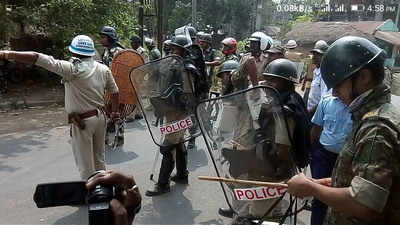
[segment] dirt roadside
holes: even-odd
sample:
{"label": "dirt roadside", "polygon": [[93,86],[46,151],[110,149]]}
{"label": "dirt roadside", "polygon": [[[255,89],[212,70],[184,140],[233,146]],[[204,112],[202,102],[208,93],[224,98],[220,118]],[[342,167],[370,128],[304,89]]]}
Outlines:
{"label": "dirt roadside", "polygon": [[66,125],[66,114],[63,106],[56,104],[48,106],[44,106],[32,107],[28,109],[24,109],[5,112],[0,112],[0,134],[6,134],[10,133],[21,132],[43,128],[49,128],[61,126]]}

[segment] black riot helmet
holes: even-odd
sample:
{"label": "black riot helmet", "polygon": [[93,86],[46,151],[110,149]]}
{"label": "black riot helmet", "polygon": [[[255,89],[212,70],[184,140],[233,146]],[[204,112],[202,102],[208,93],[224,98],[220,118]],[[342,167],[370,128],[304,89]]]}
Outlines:
{"label": "black riot helmet", "polygon": [[187,50],[187,48],[190,44],[188,38],[184,35],[175,35],[177,36],[173,36],[170,43],[171,46],[176,46],[184,49]]}
{"label": "black riot helmet", "polygon": [[193,41],[197,38],[196,37],[197,32],[195,28],[191,26],[188,26],[187,28],[192,41]]}
{"label": "black riot helmet", "polygon": [[207,33],[204,33],[200,35],[197,35],[199,41],[204,42],[210,44],[212,44],[212,35]]}
{"label": "black riot helmet", "polygon": [[364,38],[353,36],[347,36],[339,39],[334,42],[327,51],[322,59],[321,68],[321,74],[324,81],[329,89],[334,87],[344,80],[352,76],[353,75],[380,55],[384,54],[382,49],[381,49],[370,41]]}
{"label": "black riot helmet", "polygon": [[272,76],[277,77],[296,83],[297,81],[297,72],[296,65],[291,61],[287,59],[281,58],[273,60],[269,63],[263,73],[264,76]]}
{"label": "black riot helmet", "polygon": [[163,43],[163,51],[166,52],[164,53],[168,55],[171,51],[171,46],[170,48],[171,41],[169,38],[167,41],[166,39]]}
{"label": "black riot helmet", "polygon": [[110,41],[117,42],[118,40],[118,38],[116,30],[112,27],[108,26],[104,26],[99,33],[100,35],[104,35],[108,37]]}
{"label": "black riot helmet", "polygon": [[239,64],[236,60],[228,60],[224,62],[221,66],[221,67],[216,76],[219,77],[221,76],[221,73],[226,72],[231,72],[239,68],[240,65]]}

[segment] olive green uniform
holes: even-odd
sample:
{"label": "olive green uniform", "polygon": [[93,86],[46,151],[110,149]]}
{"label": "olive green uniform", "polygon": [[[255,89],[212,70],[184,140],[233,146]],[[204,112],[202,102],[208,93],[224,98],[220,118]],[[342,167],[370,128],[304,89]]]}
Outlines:
{"label": "olive green uniform", "polygon": [[368,222],[349,216],[342,212],[329,208],[325,221],[325,225],[368,225],[372,224],[377,225],[391,225],[400,224],[400,137],[400,132],[399,128],[400,122],[400,116],[399,109],[394,106],[390,103],[390,93],[389,88],[382,84],[374,89],[358,97],[349,107],[353,117],[354,124],[354,128],[350,135],[339,156],[332,177],[332,186],[338,188],[345,187],[349,187],[351,197],[360,204],[377,212],[379,215],[376,220]]}

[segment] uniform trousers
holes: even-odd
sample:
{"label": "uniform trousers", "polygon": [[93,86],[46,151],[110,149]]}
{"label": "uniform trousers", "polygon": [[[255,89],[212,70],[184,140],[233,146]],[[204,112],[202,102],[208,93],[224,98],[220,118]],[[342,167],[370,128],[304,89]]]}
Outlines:
{"label": "uniform trousers", "polygon": [[177,176],[180,177],[184,177],[188,176],[187,163],[187,150],[183,142],[182,143],[171,146],[165,147],[166,146],[160,147],[160,152],[163,156],[158,180],[158,184],[161,186],[165,186],[168,185],[170,176],[174,168],[175,162],[176,164]]}
{"label": "uniform trousers", "polygon": [[106,130],[106,119],[104,114],[102,112],[96,116],[90,117],[83,120],[85,124],[85,128],[83,129],[78,128],[75,124],[71,124],[72,146],[73,153],[75,160],[75,162],[79,170],[82,180],[85,180],[96,171],[101,170],[105,170],[105,142],[104,142]]}
{"label": "uniform trousers", "polygon": [[[310,164],[312,176],[314,179],[318,179],[327,178],[331,177],[332,173],[338,154],[328,151],[324,147],[318,140],[317,142],[312,144],[311,160],[311,164]],[[315,198],[312,203],[312,209],[311,207],[312,212],[311,217],[311,225],[322,225],[326,214],[327,208],[325,204]]]}

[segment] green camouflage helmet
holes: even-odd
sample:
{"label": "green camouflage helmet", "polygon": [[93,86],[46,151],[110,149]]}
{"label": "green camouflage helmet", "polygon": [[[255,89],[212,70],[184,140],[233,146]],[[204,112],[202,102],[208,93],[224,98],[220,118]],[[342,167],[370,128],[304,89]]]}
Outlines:
{"label": "green camouflage helmet", "polygon": [[224,72],[231,72],[239,68],[240,65],[239,64],[236,60],[228,60],[224,62],[221,66],[221,67],[216,76],[219,77],[221,77],[221,74]]}
{"label": "green camouflage helmet", "polygon": [[324,81],[329,89],[334,87],[344,80],[350,77],[381,54],[384,51],[370,41],[364,38],[353,36],[347,36],[339,39],[334,42],[325,54],[322,59],[321,68],[321,74]]}
{"label": "green camouflage helmet", "polygon": [[281,58],[277,59],[276,59],[269,63],[263,73],[264,76],[272,76],[277,77],[296,83],[297,81],[297,72],[296,65],[291,61],[287,59]]}

